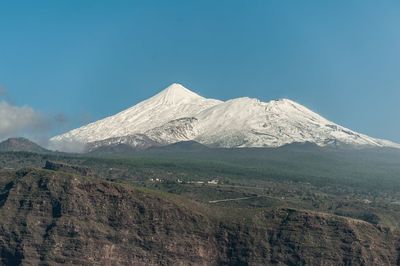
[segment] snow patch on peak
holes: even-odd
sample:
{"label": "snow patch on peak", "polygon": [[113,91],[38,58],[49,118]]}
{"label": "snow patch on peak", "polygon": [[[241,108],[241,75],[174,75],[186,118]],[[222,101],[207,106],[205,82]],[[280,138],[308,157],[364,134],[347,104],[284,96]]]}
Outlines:
{"label": "snow patch on peak", "polygon": [[204,99],[206,99],[186,88],[182,85],[178,83],[173,83],[162,91],[151,98],[150,99],[156,100],[164,104],[172,104],[170,105],[178,104],[182,102],[189,102],[195,100]]}
{"label": "snow patch on peak", "polygon": [[247,97],[240,97],[238,98],[232,99],[227,101],[227,103],[234,104],[259,104],[261,101],[259,99]]}
{"label": "snow patch on peak", "polygon": [[302,108],[307,109],[307,108],[300,104],[290,99],[282,98],[284,99],[273,100],[266,102],[268,105],[275,106],[280,106],[282,108],[286,107],[297,108]]}
{"label": "snow patch on peak", "polygon": [[52,138],[51,142],[73,142],[86,143],[112,138],[145,133],[145,132],[154,128],[159,127],[172,120],[187,117],[192,117],[200,112],[222,102],[218,100],[207,99],[200,96],[179,84],[174,83],[156,95],[129,108],[117,114],[92,123],[77,129],[72,130],[66,133]]}

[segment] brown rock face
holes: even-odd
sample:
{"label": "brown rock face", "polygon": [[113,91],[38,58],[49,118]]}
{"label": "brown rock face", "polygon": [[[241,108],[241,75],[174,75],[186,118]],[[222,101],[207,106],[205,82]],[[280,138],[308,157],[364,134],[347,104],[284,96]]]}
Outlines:
{"label": "brown rock face", "polygon": [[58,162],[46,161],[44,168],[44,169],[49,170],[56,171],[60,171],[83,176],[93,176],[94,174],[92,170],[86,167],[78,166],[74,165],[70,165],[65,163]]}
{"label": "brown rock face", "polygon": [[394,265],[399,262],[398,238],[394,233],[379,227],[363,222],[330,215],[286,209],[280,209],[272,211],[260,210],[246,221],[239,217],[223,219],[218,215],[219,209],[209,208],[175,196],[108,182],[93,178],[45,170],[31,170],[20,172],[14,176],[0,176],[0,253],[2,265],[68,264],[89,265],[97,264],[106,265],[310,265]]}

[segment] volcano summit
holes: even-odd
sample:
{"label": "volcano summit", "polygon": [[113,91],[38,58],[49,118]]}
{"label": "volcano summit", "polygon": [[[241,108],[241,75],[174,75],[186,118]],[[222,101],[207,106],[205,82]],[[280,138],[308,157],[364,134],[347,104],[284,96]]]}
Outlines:
{"label": "volcano summit", "polygon": [[86,152],[103,146],[125,144],[140,149],[186,141],[195,141],[211,147],[236,148],[251,147],[278,147],[288,144],[309,142],[319,146],[342,145],[358,148],[363,147],[400,147],[400,145],[386,140],[377,139],[351,130],[330,121],[300,104],[288,99],[273,100],[268,102],[263,102],[257,99],[245,97],[224,101],[204,98],[181,85],[174,83],[156,95],[131,107],[117,114],[89,124],[52,138],[51,142],[52,148],[67,151],[72,147],[85,147]]}

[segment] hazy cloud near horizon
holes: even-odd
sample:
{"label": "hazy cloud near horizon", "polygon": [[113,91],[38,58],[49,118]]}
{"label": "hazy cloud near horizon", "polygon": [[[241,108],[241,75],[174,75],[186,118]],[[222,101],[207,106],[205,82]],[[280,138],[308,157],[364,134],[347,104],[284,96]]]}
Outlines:
{"label": "hazy cloud near horizon", "polygon": [[0,141],[12,137],[26,137],[35,141],[44,146],[47,146],[48,139],[52,128],[55,126],[66,123],[67,118],[64,114],[59,114],[54,117],[51,117],[36,110],[29,106],[20,106],[14,105],[4,100],[0,100]]}
{"label": "hazy cloud near horizon", "polygon": [[0,139],[4,139],[9,137],[22,136],[33,136],[49,131],[50,125],[46,120],[43,115],[36,111],[32,108],[28,106],[15,106],[5,101],[0,101]]}

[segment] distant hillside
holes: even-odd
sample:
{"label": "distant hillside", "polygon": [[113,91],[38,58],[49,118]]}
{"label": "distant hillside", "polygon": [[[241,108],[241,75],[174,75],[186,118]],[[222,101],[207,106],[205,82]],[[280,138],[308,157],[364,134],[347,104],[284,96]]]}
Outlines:
{"label": "distant hillside", "polygon": [[41,153],[45,153],[49,152],[48,150],[29,140],[25,138],[10,138],[0,143],[0,152],[28,152]]}
{"label": "distant hillside", "polygon": [[123,143],[114,144],[110,145],[99,146],[90,150],[87,154],[99,156],[114,155],[150,154],[159,153],[163,154],[167,153],[186,152],[200,152],[208,150],[210,148],[206,146],[195,141],[184,141],[166,145],[161,146],[157,145],[143,148],[138,148],[137,146],[133,146]]}
{"label": "distant hillside", "polygon": [[250,210],[210,207],[173,195],[105,181],[58,171],[27,169],[14,174],[0,173],[0,264],[7,265],[36,264],[51,265],[65,264],[72,265],[396,265],[399,261],[398,236],[395,232],[358,220],[310,211],[303,211],[287,208]]}
{"label": "distant hillside", "polygon": [[209,147],[198,142],[194,141],[183,141],[179,142],[163,146],[156,147],[148,149],[148,151],[154,152],[155,151],[172,151],[176,152],[180,151],[184,152],[199,151],[204,151],[210,149]]}
{"label": "distant hillside", "polygon": [[134,153],[136,150],[135,148],[129,145],[125,144],[116,144],[114,145],[110,145],[100,146],[92,150],[87,154],[94,155],[107,155],[120,154],[118,155]]}

